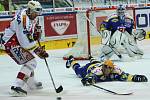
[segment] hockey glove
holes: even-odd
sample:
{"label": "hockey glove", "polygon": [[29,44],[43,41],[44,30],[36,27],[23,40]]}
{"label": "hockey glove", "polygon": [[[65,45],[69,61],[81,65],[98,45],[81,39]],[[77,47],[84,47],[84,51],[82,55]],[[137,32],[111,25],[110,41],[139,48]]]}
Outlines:
{"label": "hockey glove", "polygon": [[47,58],[49,56],[47,52],[46,52],[44,48],[46,47],[44,46],[40,47],[38,47],[34,50],[35,54],[41,58],[42,59]]}
{"label": "hockey glove", "polygon": [[132,79],[133,82],[148,82],[148,80],[146,76],[142,75],[134,75]]}
{"label": "hockey glove", "polygon": [[87,77],[89,78],[83,78],[81,81],[84,86],[87,86],[92,85],[96,83],[95,78],[91,76]]}

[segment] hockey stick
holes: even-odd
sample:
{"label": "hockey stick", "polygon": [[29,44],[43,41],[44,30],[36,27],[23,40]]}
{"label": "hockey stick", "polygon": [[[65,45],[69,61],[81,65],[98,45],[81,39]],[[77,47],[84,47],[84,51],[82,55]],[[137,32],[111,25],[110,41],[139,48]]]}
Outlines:
{"label": "hockey stick", "polygon": [[127,93],[118,93],[104,88],[93,84],[92,86],[96,87],[97,88],[108,92],[109,93],[116,95],[129,95],[133,94],[133,92]]}
{"label": "hockey stick", "polygon": [[0,33],[0,46],[2,47],[3,42],[2,35],[3,37],[3,33]]}
{"label": "hockey stick", "polygon": [[[55,90],[57,94],[58,93],[59,93],[63,91],[63,88],[61,84],[57,89],[56,87],[51,73],[50,68],[49,69],[48,63],[46,59],[47,58],[44,58],[45,62],[47,68],[52,82]],[[38,40],[37,40],[40,47],[41,47],[40,41]]]}
{"label": "hockey stick", "polygon": [[[111,44],[109,45],[108,45],[114,52],[121,60],[122,56]],[[98,31],[96,27],[86,15],[85,16],[88,21],[97,31],[100,35],[102,37],[100,32]]]}

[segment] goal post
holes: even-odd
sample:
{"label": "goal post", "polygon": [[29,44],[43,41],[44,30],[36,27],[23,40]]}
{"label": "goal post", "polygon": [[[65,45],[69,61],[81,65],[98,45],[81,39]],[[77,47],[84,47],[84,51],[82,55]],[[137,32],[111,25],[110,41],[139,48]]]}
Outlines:
{"label": "goal post", "polygon": [[[98,32],[100,25],[107,17],[113,13],[115,13],[116,9],[117,8],[98,8],[98,9],[83,11],[78,11],[76,15],[77,25],[77,40],[75,44],[68,53],[64,55],[63,59],[65,59],[65,60],[71,55],[73,55],[75,59],[80,60],[88,60],[89,58],[89,56],[97,57],[99,56],[101,51],[100,52],[100,47],[102,43],[102,40],[99,32]],[[126,11],[129,13],[132,17],[133,15],[133,9],[131,9]]]}

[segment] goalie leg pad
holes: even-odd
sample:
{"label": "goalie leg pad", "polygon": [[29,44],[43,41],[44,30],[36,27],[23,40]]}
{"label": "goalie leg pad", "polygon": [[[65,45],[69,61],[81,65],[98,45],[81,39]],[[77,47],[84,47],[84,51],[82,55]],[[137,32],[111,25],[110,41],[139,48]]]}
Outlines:
{"label": "goalie leg pad", "polygon": [[142,50],[138,48],[137,44],[134,42],[129,41],[123,44],[125,48],[126,49],[129,56],[132,57],[140,57],[140,59],[143,55],[144,54]]}
{"label": "goalie leg pad", "polygon": [[114,53],[114,52],[109,46],[105,45],[101,48],[100,59],[100,61],[103,61],[107,59],[111,58]]}

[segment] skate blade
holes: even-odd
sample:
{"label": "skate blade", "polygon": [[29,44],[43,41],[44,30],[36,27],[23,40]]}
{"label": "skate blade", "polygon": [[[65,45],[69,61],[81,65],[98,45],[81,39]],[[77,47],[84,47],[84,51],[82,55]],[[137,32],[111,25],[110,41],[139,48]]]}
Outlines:
{"label": "skate blade", "polygon": [[20,92],[19,93],[15,91],[12,90],[8,93],[13,97],[23,97],[27,96],[27,94]]}

